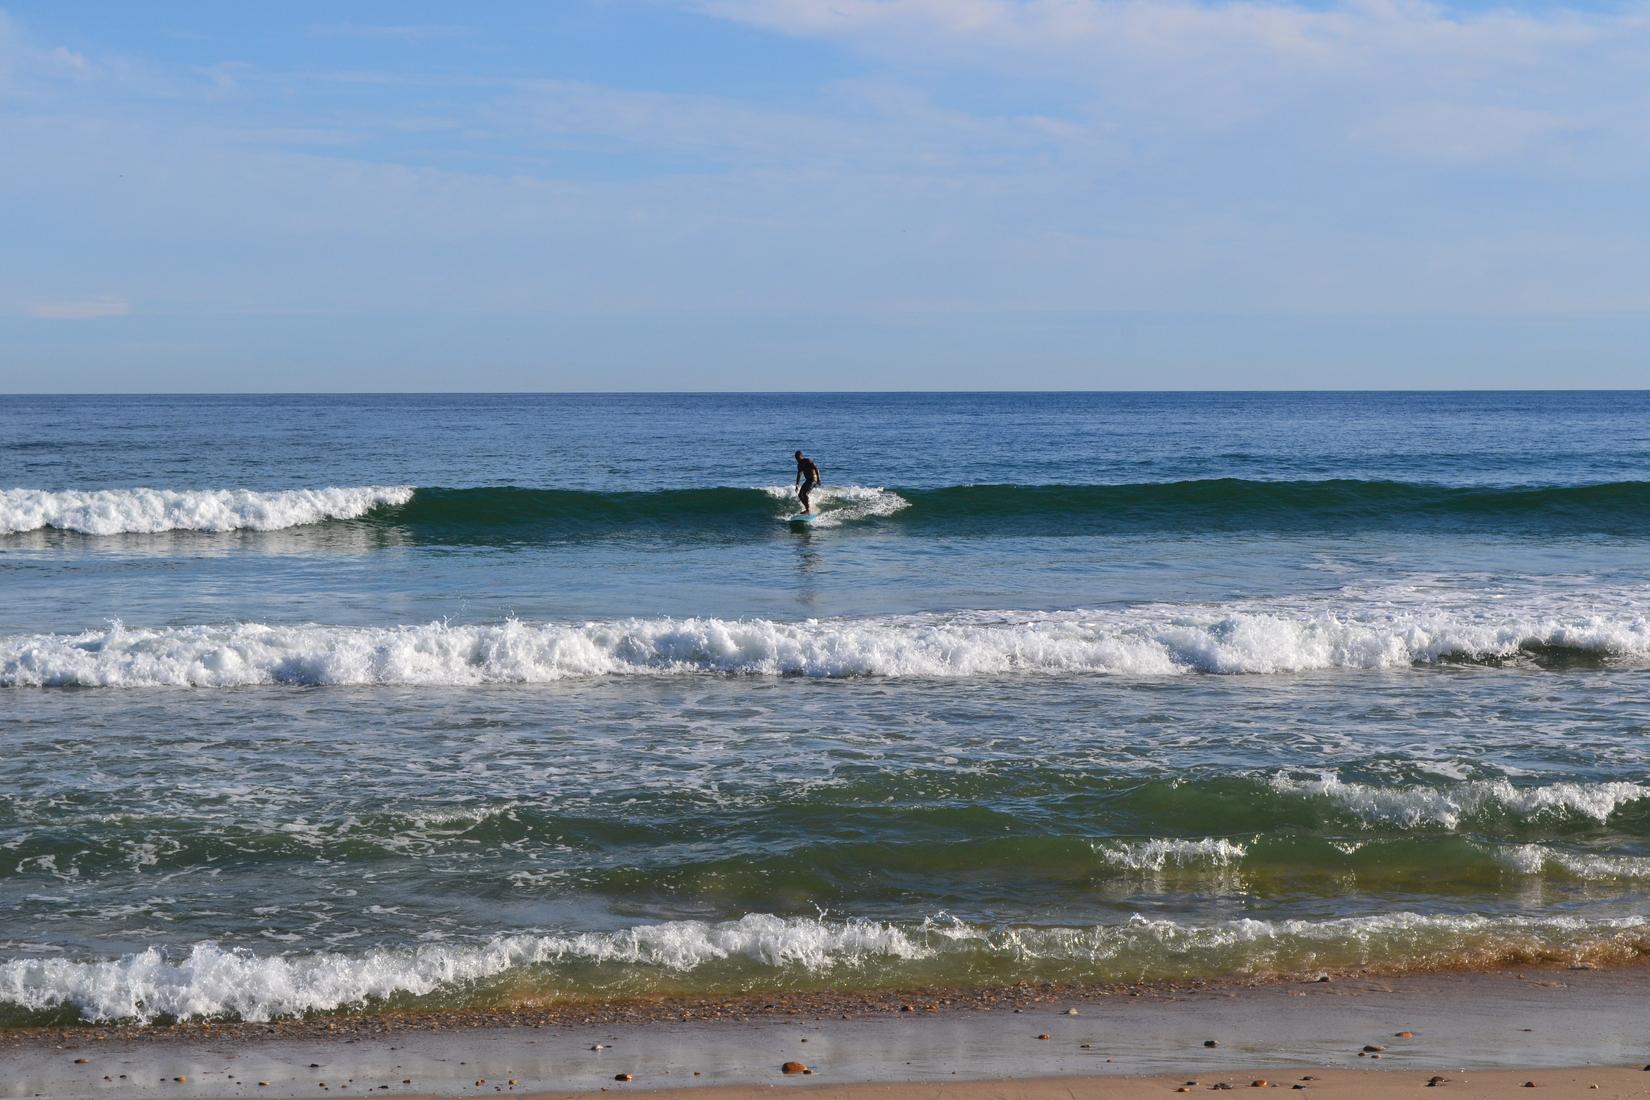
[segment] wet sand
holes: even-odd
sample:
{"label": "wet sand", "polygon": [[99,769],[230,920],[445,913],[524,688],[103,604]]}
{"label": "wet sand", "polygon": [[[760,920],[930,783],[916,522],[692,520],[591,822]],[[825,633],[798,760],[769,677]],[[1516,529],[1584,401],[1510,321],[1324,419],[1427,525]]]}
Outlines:
{"label": "wet sand", "polygon": [[[1268,1087],[1360,1097],[1406,1094],[1438,1075],[1456,1095],[1502,1095],[1533,1080],[1536,1088],[1617,1096],[1650,1096],[1650,970],[1546,971],[1330,981],[1227,989],[1139,991],[1085,999],[1027,992],[1019,1001],[951,1008],[936,1004],[887,1005],[861,1014],[803,1010],[807,999],[740,1003],[726,1014],[555,1023],[516,1021],[514,1026],[454,1026],[451,1017],[422,1017],[395,1027],[369,1017],[307,1024],[126,1030],[77,1028],[10,1036],[0,1048],[0,1097],[237,1097],[536,1095],[683,1090],[698,1100],[719,1100],[796,1086],[823,1100],[903,1096],[974,1100],[987,1097],[1156,1096],[1266,1080]],[[810,1074],[782,1074],[786,1061],[804,1063]]]}

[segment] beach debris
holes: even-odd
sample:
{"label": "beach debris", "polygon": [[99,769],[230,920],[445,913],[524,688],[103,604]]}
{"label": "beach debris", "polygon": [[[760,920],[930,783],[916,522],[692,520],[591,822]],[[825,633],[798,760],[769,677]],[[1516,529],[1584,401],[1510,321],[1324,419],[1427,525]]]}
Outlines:
{"label": "beach debris", "polygon": [[1037,1037],[1038,1040],[1045,1041],[1050,1040],[1051,1037],[1049,1033],[1040,1033]]}
{"label": "beach debris", "polygon": [[622,1072],[615,1075],[614,1080],[621,1082],[628,1082],[634,1080],[633,1075],[629,1073]]}
{"label": "beach debris", "polygon": [[1433,1075],[1427,1082],[1427,1087],[1436,1087],[1445,1082],[1446,1079],[1440,1075]]}
{"label": "beach debris", "polygon": [[606,1045],[601,1043],[594,1043],[589,1049],[592,1051],[600,1051],[606,1048]]}
{"label": "beach debris", "polygon": [[1395,1038],[1407,1039],[1414,1038],[1415,1034],[1413,1031],[1405,1030],[1395,1033]]}
{"label": "beach debris", "polygon": [[1250,1087],[1255,1088],[1263,1088],[1270,1087],[1269,1082],[1265,1079],[1253,1079],[1251,1083]]}
{"label": "beach debris", "polygon": [[1071,1007],[1064,1011],[1066,1016],[1077,1016],[1080,1014],[1078,1009],[1075,1007]]}
{"label": "beach debris", "polygon": [[74,1060],[74,1064],[88,1064],[88,1059],[84,1058],[78,1058]]}
{"label": "beach debris", "polygon": [[188,1078],[184,1075],[178,1075],[173,1078],[173,1080],[178,1083],[187,1083]]}
{"label": "beach debris", "polygon": [[789,1075],[803,1074],[809,1070],[807,1066],[799,1061],[791,1060],[783,1063],[780,1068],[782,1073]]}
{"label": "beach debris", "polygon": [[1361,1049],[1366,1053],[1375,1053],[1385,1051],[1385,1046],[1378,1044],[1367,1044]]}
{"label": "beach debris", "polygon": [[1214,1048],[1220,1045],[1218,1041],[1213,1039],[1204,1040],[1203,1046],[1206,1048]]}
{"label": "beach debris", "polygon": [[915,1012],[914,1006],[910,1004],[902,1004],[899,1009],[900,1012],[905,1013]]}
{"label": "beach debris", "polygon": [[269,1087],[269,1081],[259,1081],[258,1084],[259,1087]]}
{"label": "beach debris", "polygon": [[1531,1088],[1537,1087],[1536,1086],[1532,1079],[1531,1081],[1527,1081],[1520,1087]]}

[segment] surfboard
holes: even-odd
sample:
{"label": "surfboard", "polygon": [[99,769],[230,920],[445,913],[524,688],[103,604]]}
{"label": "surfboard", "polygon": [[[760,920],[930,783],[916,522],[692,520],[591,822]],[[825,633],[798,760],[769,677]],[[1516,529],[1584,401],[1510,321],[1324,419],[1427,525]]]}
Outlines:
{"label": "surfboard", "polygon": [[799,513],[789,517],[788,520],[791,524],[812,524],[817,518],[817,513]]}

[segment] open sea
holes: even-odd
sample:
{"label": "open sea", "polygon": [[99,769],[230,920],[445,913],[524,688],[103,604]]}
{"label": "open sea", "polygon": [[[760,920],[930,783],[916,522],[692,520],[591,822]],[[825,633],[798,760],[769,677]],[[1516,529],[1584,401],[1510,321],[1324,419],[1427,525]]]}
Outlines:
{"label": "open sea", "polygon": [[[649,395],[617,396],[0,397],[0,1026],[488,1006],[673,993],[1316,975],[1319,971],[1473,969],[1536,961],[1605,966],[1650,956],[1650,394],[1563,393]],[[787,525],[797,447],[824,469],[823,516],[811,528]]]}

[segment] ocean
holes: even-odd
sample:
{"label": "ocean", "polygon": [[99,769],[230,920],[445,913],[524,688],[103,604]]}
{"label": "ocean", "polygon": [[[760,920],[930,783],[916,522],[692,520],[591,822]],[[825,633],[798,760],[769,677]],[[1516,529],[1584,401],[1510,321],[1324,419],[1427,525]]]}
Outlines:
{"label": "ocean", "polygon": [[[1605,967],[1650,956],[1650,393],[599,395],[0,397],[0,1026],[453,1009],[688,994],[1310,977],[1320,973],[1470,970],[1533,962]],[[797,447],[823,468],[822,518],[809,528],[787,525]]]}

